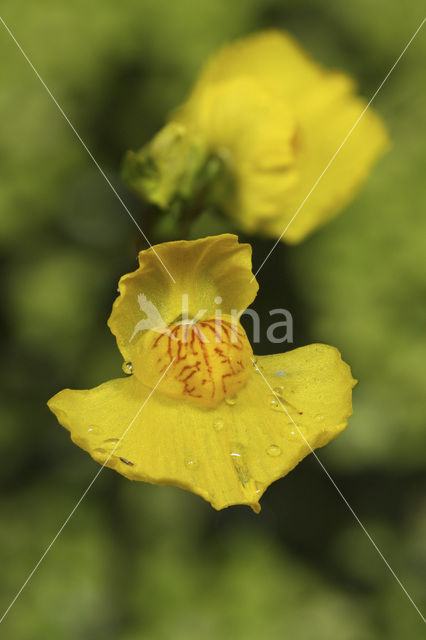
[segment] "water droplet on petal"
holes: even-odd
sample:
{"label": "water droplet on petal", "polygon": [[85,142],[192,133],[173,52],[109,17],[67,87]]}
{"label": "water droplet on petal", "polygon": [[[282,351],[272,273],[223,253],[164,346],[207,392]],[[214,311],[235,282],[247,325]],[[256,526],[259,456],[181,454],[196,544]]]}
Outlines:
{"label": "water droplet on petal", "polygon": [[114,450],[115,448],[118,444],[120,440],[117,438],[112,438],[110,439],[104,440],[102,444],[104,448],[110,451]]}
{"label": "water droplet on petal", "polygon": [[279,412],[283,412],[284,410],[279,400],[275,398],[270,401],[270,407],[271,409]]}
{"label": "water droplet on petal", "polygon": [[189,469],[193,469],[197,467],[198,466],[198,462],[197,461],[193,459],[188,458],[186,459],[185,460],[185,464]]}
{"label": "water droplet on petal", "polygon": [[88,430],[87,430],[90,435],[97,435],[99,434],[99,430],[96,426],[92,425],[90,426],[89,426]]}
{"label": "water droplet on petal", "polygon": [[223,420],[222,419],[218,419],[213,425],[215,430],[218,431],[222,430],[224,428],[224,424],[225,424]]}
{"label": "water droplet on petal", "polygon": [[284,387],[282,386],[278,386],[273,389],[273,390],[276,395],[281,396],[284,390]]}
{"label": "water droplet on petal", "polygon": [[280,447],[274,444],[267,449],[267,453],[269,456],[276,457],[282,454]]}
{"label": "water droplet on petal", "polygon": [[133,373],[133,367],[131,362],[123,362],[122,365],[122,369],[125,374],[130,375]]}
{"label": "water droplet on petal", "polygon": [[94,448],[94,453],[95,453],[106,456],[107,452],[106,453],[105,449],[101,448],[96,448],[95,450]]}
{"label": "water droplet on petal", "polygon": [[256,495],[258,495],[262,493],[264,489],[265,485],[266,484],[262,483],[255,481],[255,487]]}
{"label": "water droplet on petal", "polygon": [[231,442],[230,445],[230,456],[235,459],[240,458],[242,457],[245,451],[244,445],[242,443],[238,442]]}
{"label": "water droplet on petal", "polygon": [[236,396],[230,396],[232,397],[227,397],[225,400],[226,404],[230,405],[228,406],[233,406],[236,404],[237,400]]}
{"label": "water droplet on petal", "polygon": [[315,418],[315,420],[318,422],[322,422],[324,419],[324,415],[319,414],[319,416],[318,414]]}

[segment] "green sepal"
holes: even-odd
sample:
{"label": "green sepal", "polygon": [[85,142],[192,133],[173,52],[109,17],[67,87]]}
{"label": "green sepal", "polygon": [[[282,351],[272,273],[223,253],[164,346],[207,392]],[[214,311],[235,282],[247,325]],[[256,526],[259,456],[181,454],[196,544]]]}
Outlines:
{"label": "green sepal", "polygon": [[172,237],[178,234],[182,226],[186,230],[193,220],[205,210],[213,208],[220,209],[223,202],[228,199],[232,186],[232,176],[224,160],[208,151],[201,139],[193,134],[189,134],[183,124],[172,121],[163,128],[147,145],[137,152],[129,151],[125,157],[122,173],[123,178],[132,189],[141,197],[162,209],[164,213],[157,226],[163,236]]}

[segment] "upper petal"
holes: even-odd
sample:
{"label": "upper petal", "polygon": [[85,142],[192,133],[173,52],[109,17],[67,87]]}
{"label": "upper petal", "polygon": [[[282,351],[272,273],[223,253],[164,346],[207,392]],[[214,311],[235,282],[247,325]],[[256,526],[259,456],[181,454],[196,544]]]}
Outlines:
{"label": "upper petal", "polygon": [[[179,241],[163,243],[139,253],[139,269],[120,278],[119,286],[120,295],[114,303],[108,324],[117,341],[118,346],[125,360],[132,360],[138,340],[146,329],[151,329],[162,324],[169,325],[187,310],[189,317],[213,317],[218,308],[225,314],[238,313],[247,308],[255,298],[258,288],[251,269],[251,247],[247,244],[240,244],[236,235],[224,234],[191,241]],[[159,259],[164,262],[169,272],[165,270]]]}
{"label": "upper petal", "polygon": [[[200,75],[190,99],[192,117],[205,101],[222,87],[231,96],[231,86],[236,88],[243,82],[252,84],[252,96],[268,96],[254,109],[254,97],[236,102],[240,112],[216,108],[216,121],[221,117],[224,132],[234,128],[240,140],[240,147],[248,158],[258,157],[258,163],[246,164],[240,160],[241,152],[235,158],[237,182],[235,197],[228,203],[227,210],[246,231],[282,238],[285,242],[296,243],[337,214],[357,193],[377,159],[389,145],[388,136],[381,120],[367,103],[356,95],[356,86],[348,75],[327,70],[313,60],[289,34],[278,31],[267,31],[258,33],[225,46],[211,58]],[[266,144],[247,144],[253,137],[254,127],[247,126],[252,111],[263,124],[256,127]],[[201,120],[207,137],[212,134],[205,117]],[[231,97],[220,100],[222,105],[231,103]],[[268,132],[275,134],[276,145],[267,142],[274,139]],[[261,158],[267,158],[262,167]],[[281,149],[281,165],[278,158]]]}
{"label": "upper petal", "polygon": [[208,150],[222,158],[232,177],[233,187],[228,201],[223,204],[229,215],[238,221],[246,231],[256,230],[263,220],[276,217],[281,211],[283,199],[298,175],[298,159],[294,141],[297,136],[298,124],[292,111],[283,99],[274,92],[267,91],[260,81],[249,76],[250,70],[246,69],[246,75],[222,82],[206,83],[196,87],[189,100],[176,115],[195,136],[203,136]]}
{"label": "upper petal", "polygon": [[330,220],[356,195],[377,159],[389,145],[388,134],[381,120],[370,107],[366,110],[367,103],[355,95],[353,83],[345,74],[329,74],[327,78],[310,89],[305,101],[301,102],[299,109],[300,143],[298,179],[294,182],[282,200],[280,215],[273,220],[268,220],[262,227],[263,232],[273,237],[280,236],[295,214],[299,212],[286,231],[282,239],[293,244],[299,242],[314,229]]}
{"label": "upper petal", "polygon": [[298,100],[306,92],[307,88],[318,82],[326,72],[307,53],[289,33],[277,30],[265,30],[233,42],[223,47],[210,58],[200,75],[195,88],[196,91],[211,83],[223,82],[247,74],[261,82],[265,89],[280,96],[291,104]]}
{"label": "upper petal", "polygon": [[249,68],[244,75],[225,81],[197,85],[189,99],[175,114],[177,119],[183,121],[189,129],[203,135],[210,148],[217,152],[225,151],[232,153],[231,168],[238,169],[240,163],[255,166],[259,169],[276,169],[291,166],[294,160],[294,149],[292,141],[296,128],[296,119],[289,105],[274,91],[268,91],[258,79],[251,77]]}

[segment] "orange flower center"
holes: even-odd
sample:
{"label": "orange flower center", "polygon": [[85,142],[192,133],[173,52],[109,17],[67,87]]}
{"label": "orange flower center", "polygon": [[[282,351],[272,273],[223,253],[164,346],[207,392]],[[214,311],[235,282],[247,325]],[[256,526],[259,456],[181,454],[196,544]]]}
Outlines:
{"label": "orange flower center", "polygon": [[252,350],[244,330],[238,322],[229,316],[225,316],[192,322],[180,322],[168,325],[160,330],[150,331],[143,338],[137,359],[133,363],[133,372],[140,381],[150,386],[166,372],[157,389],[169,397],[181,399],[206,408],[214,407],[226,398],[231,399],[246,382],[253,369],[251,360]]}

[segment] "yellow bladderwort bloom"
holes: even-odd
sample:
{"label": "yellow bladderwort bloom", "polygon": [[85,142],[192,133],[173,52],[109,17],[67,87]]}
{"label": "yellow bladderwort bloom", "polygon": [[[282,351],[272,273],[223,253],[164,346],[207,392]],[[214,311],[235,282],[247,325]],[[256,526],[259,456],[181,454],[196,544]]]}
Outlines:
{"label": "yellow bladderwort bloom", "polygon": [[[280,236],[365,108],[366,102],[357,96],[355,82],[345,73],[325,70],[310,57],[290,35],[278,31],[268,31],[256,34],[224,47],[207,63],[185,104],[174,113],[170,121],[147,146],[137,153],[128,152],[123,173],[130,185],[144,197],[164,208],[193,199],[205,206],[218,206],[245,231],[275,237]],[[286,242],[297,243],[313,230],[333,217],[355,196],[375,161],[388,145],[387,133],[379,117],[369,108],[362,117],[282,238]]]}
{"label": "yellow bladderwort bloom", "polygon": [[[70,431],[72,440],[100,463],[104,463],[130,479],[178,486],[200,495],[217,509],[236,504],[248,504],[258,513],[260,496],[272,482],[285,475],[314,448],[325,445],[344,429],[352,412],[351,395],[354,382],[349,369],[335,348],[316,343],[279,355],[253,357],[252,349],[237,314],[248,306],[256,296],[258,285],[251,272],[251,247],[240,243],[235,235],[226,234],[192,241],[179,241],[160,244],[139,254],[139,269],[120,278],[119,293],[108,322],[124,359],[124,369],[130,376],[109,381],[91,390],[62,390],[47,403],[62,425]],[[159,255],[177,281],[175,285],[158,260]],[[182,294],[187,302],[182,315]]]}

